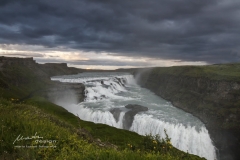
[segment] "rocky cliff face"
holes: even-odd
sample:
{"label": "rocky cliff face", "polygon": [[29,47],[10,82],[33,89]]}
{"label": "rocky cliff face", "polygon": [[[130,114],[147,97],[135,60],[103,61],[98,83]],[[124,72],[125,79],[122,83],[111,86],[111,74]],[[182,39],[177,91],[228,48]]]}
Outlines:
{"label": "rocky cliff face", "polygon": [[23,65],[30,66],[36,64],[35,59],[34,61],[32,57],[30,58],[21,58],[11,57],[7,57],[1,56],[0,59],[0,67],[4,65]]}
{"label": "rocky cliff face", "polygon": [[191,71],[191,67],[182,67],[182,71],[180,68],[177,72],[175,68],[169,69],[160,69],[161,71],[157,68],[149,70],[140,70],[135,72],[134,74],[137,79],[139,84],[144,87],[149,89],[166,100],[172,101],[173,105],[193,114],[204,122],[210,133],[212,140],[219,151],[220,159],[228,160],[233,159],[238,159],[240,156],[240,95],[240,82],[235,80],[226,79],[212,79],[208,76],[204,76],[204,74],[186,74],[186,69]]}
{"label": "rocky cliff face", "polygon": [[73,104],[71,103],[77,104],[83,101],[85,97],[85,87],[83,84],[79,83],[70,83],[54,82],[54,85],[45,92],[47,92],[46,94],[49,100],[56,104],[60,105],[69,104]]}
{"label": "rocky cliff face", "polygon": [[41,69],[42,70],[46,73],[51,76],[64,75],[77,74],[85,71],[87,71],[83,69],[79,69],[72,67],[68,67],[66,63],[48,63],[44,64],[39,64],[39,65]]}

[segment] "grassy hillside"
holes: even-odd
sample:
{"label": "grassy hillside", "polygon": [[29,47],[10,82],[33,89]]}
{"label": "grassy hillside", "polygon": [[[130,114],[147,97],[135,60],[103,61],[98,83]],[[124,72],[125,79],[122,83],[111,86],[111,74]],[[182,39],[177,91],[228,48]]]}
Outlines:
{"label": "grassy hillside", "polygon": [[[180,151],[172,147],[169,139],[161,140],[155,140],[154,137],[144,137],[131,132],[114,128],[104,125],[99,125],[92,123],[79,120],[78,118],[60,107],[50,103],[41,98],[36,97],[23,104],[17,104],[0,98],[0,116],[1,134],[0,138],[1,142],[0,152],[1,154],[0,159],[81,159],[162,159],[200,159],[200,158]],[[23,138],[19,138],[15,141],[20,134]],[[30,137],[27,140],[26,137]]]}
{"label": "grassy hillside", "polygon": [[236,63],[232,64],[220,64],[204,66],[184,66],[164,67],[158,67],[153,69],[153,72],[160,75],[163,74],[169,74],[177,76],[177,75],[195,77],[203,77],[208,78],[212,80],[219,80],[236,81],[240,82],[240,65],[239,63]]}
{"label": "grassy hillside", "polygon": [[63,108],[48,101],[45,97],[45,92],[40,92],[53,85],[49,78],[54,70],[59,74],[65,74],[79,71],[78,70],[64,69],[52,69],[48,70],[46,66],[37,65],[29,67],[22,65],[7,65],[0,72],[0,140],[1,144],[0,149],[0,159],[71,159],[130,159],[128,160],[137,159],[173,159],[201,159],[199,157],[180,151],[172,146],[169,138],[163,139],[157,137],[147,136],[141,136],[130,131],[117,129],[106,125],[83,121]]}

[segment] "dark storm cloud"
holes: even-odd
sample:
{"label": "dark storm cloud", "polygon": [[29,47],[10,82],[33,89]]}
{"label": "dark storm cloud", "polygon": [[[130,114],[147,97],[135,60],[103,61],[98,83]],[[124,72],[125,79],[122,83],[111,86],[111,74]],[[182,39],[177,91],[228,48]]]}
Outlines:
{"label": "dark storm cloud", "polygon": [[16,53],[12,52],[14,53],[0,53],[0,56],[5,56],[20,57],[27,57],[25,56],[30,57],[44,57],[44,55],[37,53],[27,53],[29,54],[21,53]]}
{"label": "dark storm cloud", "polygon": [[133,0],[129,1],[125,0],[120,1],[114,0],[41,0],[34,1],[30,0],[24,0],[20,1],[14,0],[0,0],[0,44],[19,44],[42,45],[48,47],[54,47],[63,46],[86,51],[109,52],[120,55],[146,57],[153,57],[165,59],[176,59],[186,61],[205,61],[210,63],[231,62],[240,60],[239,46],[240,38],[240,0],[203,0],[199,1],[187,0]]}

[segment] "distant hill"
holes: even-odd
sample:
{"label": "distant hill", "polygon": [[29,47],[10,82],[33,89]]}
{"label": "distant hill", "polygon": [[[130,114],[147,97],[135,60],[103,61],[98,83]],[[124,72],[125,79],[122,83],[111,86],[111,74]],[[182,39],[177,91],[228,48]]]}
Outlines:
{"label": "distant hill", "polygon": [[40,90],[45,90],[49,88],[53,83],[50,79],[51,76],[61,75],[74,74],[80,73],[84,71],[85,70],[69,67],[68,68],[66,63],[56,64],[58,63],[42,64],[38,64],[32,59],[34,58],[22,58],[4,57],[0,57],[0,88],[2,95],[0,96],[7,98],[13,97],[17,98],[21,98],[28,95],[33,92]]}

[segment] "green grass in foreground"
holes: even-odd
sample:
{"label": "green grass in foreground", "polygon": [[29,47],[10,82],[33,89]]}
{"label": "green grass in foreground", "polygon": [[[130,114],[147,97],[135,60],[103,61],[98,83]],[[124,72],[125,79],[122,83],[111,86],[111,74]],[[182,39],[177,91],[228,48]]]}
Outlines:
{"label": "green grass in foreground", "polygon": [[[27,104],[17,104],[4,99],[0,99],[0,127],[1,125],[0,138],[1,143],[0,150],[0,159],[47,159],[95,159],[116,159],[114,160],[123,159],[144,159],[175,160],[190,159],[197,160],[202,158],[185,153],[174,148],[171,144],[169,139],[161,140],[156,137],[148,136],[144,137],[131,132],[117,129],[104,125],[100,125],[88,122],[81,121],[75,116],[68,112],[64,109],[47,101],[42,98],[35,98],[28,101]],[[114,143],[118,148],[106,145],[104,148],[91,137],[98,137],[103,141],[108,140],[108,142]],[[85,132],[83,128],[86,128],[92,135],[84,134]],[[27,148],[17,148],[20,146],[27,146]],[[20,135],[17,141],[14,140]]]}

